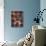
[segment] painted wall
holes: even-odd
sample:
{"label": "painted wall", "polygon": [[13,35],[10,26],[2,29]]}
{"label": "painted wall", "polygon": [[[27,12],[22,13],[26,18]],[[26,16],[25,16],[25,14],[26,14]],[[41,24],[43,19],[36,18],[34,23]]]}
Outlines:
{"label": "painted wall", "polygon": [[[5,39],[5,40],[10,41],[18,41],[19,39],[23,37],[31,30],[33,18],[36,17],[35,11],[36,12],[38,12],[40,8],[40,0],[4,0],[5,4],[4,2],[5,7],[4,12],[4,27],[5,33],[4,31]],[[21,28],[15,28],[17,27],[12,28],[11,25],[11,12],[12,10],[16,10],[17,9],[21,10],[25,13],[23,14],[24,18],[24,26]]]}
{"label": "painted wall", "polygon": [[[40,0],[40,10],[46,9],[46,0]],[[41,25],[46,27],[46,12],[45,10],[42,16],[43,18],[43,23],[41,20],[40,25]],[[45,45],[46,43],[46,37],[45,38]],[[44,35],[46,36],[46,34]]]}
{"label": "painted wall", "polygon": [[[41,11],[44,9],[46,9],[46,4],[46,0],[41,0],[40,3],[40,7]],[[46,10],[43,12],[43,17],[44,21],[42,22],[41,20],[41,25],[46,26]]]}

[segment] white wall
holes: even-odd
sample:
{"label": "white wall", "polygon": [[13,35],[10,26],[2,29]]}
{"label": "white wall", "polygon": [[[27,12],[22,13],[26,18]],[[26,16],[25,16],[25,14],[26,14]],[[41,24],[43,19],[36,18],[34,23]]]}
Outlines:
{"label": "white wall", "polygon": [[4,5],[4,0],[0,0],[0,42],[4,41],[4,7],[3,9]]}

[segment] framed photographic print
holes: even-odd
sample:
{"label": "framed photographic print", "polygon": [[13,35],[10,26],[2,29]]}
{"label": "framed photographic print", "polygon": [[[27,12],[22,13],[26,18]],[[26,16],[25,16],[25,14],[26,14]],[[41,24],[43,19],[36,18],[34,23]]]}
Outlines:
{"label": "framed photographic print", "polygon": [[11,26],[14,27],[23,27],[23,11],[11,11]]}

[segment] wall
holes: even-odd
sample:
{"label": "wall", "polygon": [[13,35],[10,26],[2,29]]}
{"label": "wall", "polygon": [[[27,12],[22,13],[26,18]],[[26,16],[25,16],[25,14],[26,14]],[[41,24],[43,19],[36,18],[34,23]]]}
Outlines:
{"label": "wall", "polygon": [[[41,10],[46,9],[46,0],[40,0],[40,8]],[[41,20],[40,25],[45,26],[46,27],[46,11],[45,10],[42,16],[44,20],[43,20],[43,22]],[[46,36],[46,35],[45,36]],[[45,38],[46,39],[46,38]],[[46,41],[46,40],[45,41]],[[46,43],[46,42],[45,43]]]}
{"label": "wall", "polygon": [[[5,40],[10,41],[17,41],[21,38],[23,37],[31,30],[33,18],[36,17],[35,11],[36,12],[38,12],[40,9],[40,0],[4,0],[4,7],[5,5],[4,10],[4,29],[5,33],[4,31]],[[24,16],[23,14],[24,18],[24,26],[21,28],[15,28],[17,27],[12,28],[11,25],[11,12],[12,10],[16,10],[17,9],[24,11]]]}
{"label": "wall", "polygon": [[4,41],[4,4],[3,0],[0,0],[0,42]]}
{"label": "wall", "polygon": [[[44,9],[46,9],[46,0],[41,0],[40,3],[40,7],[41,11]],[[42,16],[44,20],[43,19],[43,23],[41,20],[41,25],[46,26],[46,19],[45,21],[46,17],[46,10],[44,11]]]}

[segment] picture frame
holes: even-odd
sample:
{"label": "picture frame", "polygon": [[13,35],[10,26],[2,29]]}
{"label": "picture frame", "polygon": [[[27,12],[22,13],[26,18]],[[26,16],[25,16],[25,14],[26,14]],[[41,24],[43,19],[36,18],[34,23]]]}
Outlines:
{"label": "picture frame", "polygon": [[11,26],[14,27],[23,27],[23,11],[11,11]]}

